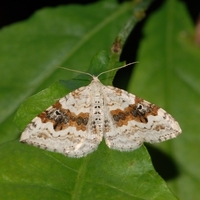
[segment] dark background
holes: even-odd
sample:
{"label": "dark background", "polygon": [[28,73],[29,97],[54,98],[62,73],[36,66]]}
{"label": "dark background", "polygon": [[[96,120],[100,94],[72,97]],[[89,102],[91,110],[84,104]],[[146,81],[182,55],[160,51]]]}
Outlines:
{"label": "dark background", "polygon": [[[96,2],[96,0],[55,0],[32,1],[22,0],[1,0],[0,5],[0,28],[7,25],[20,21],[24,20],[31,16],[35,11],[44,7],[54,7],[59,5],[76,4],[86,4]],[[189,12],[194,22],[196,22],[199,15],[200,9],[200,1],[196,0],[181,0],[186,3]],[[163,3],[163,0],[155,0],[148,12],[151,12],[155,9],[162,3]],[[121,1],[117,0],[119,1],[117,2],[123,2]]]}
{"label": "dark background", "polygon": [[36,1],[18,0],[4,0],[0,2],[0,28],[2,28],[4,26],[20,21],[24,20],[28,18],[36,11],[44,7],[54,7],[59,5],[76,4],[85,4],[95,2],[95,0],[70,0],[46,0]]}

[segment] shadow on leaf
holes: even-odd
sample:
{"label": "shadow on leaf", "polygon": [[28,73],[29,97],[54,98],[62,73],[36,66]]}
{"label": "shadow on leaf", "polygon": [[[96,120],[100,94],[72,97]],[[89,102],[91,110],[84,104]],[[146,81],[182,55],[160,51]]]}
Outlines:
{"label": "shadow on leaf", "polygon": [[179,173],[178,168],[176,164],[175,160],[164,152],[157,148],[147,145],[146,146],[147,148],[152,160],[153,165],[155,169],[158,173],[165,181],[169,180],[174,179],[179,176]]}

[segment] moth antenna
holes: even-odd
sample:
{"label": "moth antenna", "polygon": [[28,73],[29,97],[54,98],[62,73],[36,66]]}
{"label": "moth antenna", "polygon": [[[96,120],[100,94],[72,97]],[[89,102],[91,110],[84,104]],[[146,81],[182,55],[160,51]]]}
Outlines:
{"label": "moth antenna", "polygon": [[[140,63],[136,61],[137,62],[132,62],[127,64],[113,69],[107,70],[103,72],[100,73],[97,77],[97,78],[103,74],[106,73],[116,70],[118,70],[122,68],[124,68],[130,65],[137,63]],[[59,68],[74,72],[77,72],[78,73],[87,75],[93,78],[95,77],[89,73],[81,71],[68,68],[62,67],[57,67]]]}
{"label": "moth antenna", "polygon": [[68,68],[62,67],[57,67],[63,69],[74,72],[77,72],[78,73],[87,75],[93,78],[95,77],[89,73],[81,71]]}
{"label": "moth antenna", "polygon": [[107,70],[103,72],[100,73],[97,77],[97,78],[103,74],[106,73],[116,70],[118,70],[122,68],[124,68],[130,65],[137,63],[139,63],[137,60],[136,62],[132,62],[127,64],[113,69]]}

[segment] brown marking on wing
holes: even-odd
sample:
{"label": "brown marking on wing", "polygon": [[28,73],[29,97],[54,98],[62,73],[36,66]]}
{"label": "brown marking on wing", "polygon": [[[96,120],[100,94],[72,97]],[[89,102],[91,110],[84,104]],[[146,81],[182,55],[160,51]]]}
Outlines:
{"label": "brown marking on wing", "polygon": [[149,106],[147,106],[142,102],[144,102],[143,99],[136,97],[135,102],[135,104],[131,104],[123,110],[120,109],[112,110],[110,112],[114,120],[117,124],[117,126],[122,127],[120,126],[127,125],[128,125],[128,122],[133,120],[142,123],[148,123],[148,116],[150,115],[154,116],[158,115],[158,111],[159,107],[153,104],[149,104]]}
{"label": "brown marking on wing", "polygon": [[72,91],[71,94],[75,99],[79,98],[80,99],[81,98],[81,94],[79,90],[79,89]]}
{"label": "brown marking on wing", "polygon": [[41,133],[43,132],[39,133],[38,133],[37,137],[40,138],[46,139],[51,138],[45,133]]}
{"label": "brown marking on wing", "polygon": [[154,127],[153,130],[157,131],[164,130],[166,127],[163,125],[158,125]]}
{"label": "brown marking on wing", "polygon": [[89,117],[89,113],[82,113],[82,112],[77,115],[69,110],[70,109],[66,109],[62,108],[62,106],[58,100],[52,107],[50,110],[46,110],[37,116],[41,119],[42,123],[44,123],[51,122],[53,125],[55,131],[58,131],[63,130],[69,127],[76,127],[77,132],[78,131],[80,130],[84,131],[86,130],[86,126],[88,123]]}
{"label": "brown marking on wing", "polygon": [[122,90],[118,88],[115,88],[115,93],[119,96],[123,95],[122,94]]}

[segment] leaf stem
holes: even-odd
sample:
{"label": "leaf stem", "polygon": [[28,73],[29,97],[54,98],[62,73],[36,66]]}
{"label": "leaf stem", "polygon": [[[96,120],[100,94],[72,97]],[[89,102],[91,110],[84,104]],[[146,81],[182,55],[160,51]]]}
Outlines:
{"label": "leaf stem", "polygon": [[[120,56],[124,45],[127,39],[131,32],[138,22],[142,20],[145,16],[145,12],[150,5],[153,1],[154,0],[136,0],[131,2],[132,6],[133,4],[133,12],[129,19],[128,18],[127,22],[121,30],[117,36],[111,48],[111,55],[110,55],[112,62],[117,62],[120,60]],[[130,2],[129,3],[130,5]]]}

